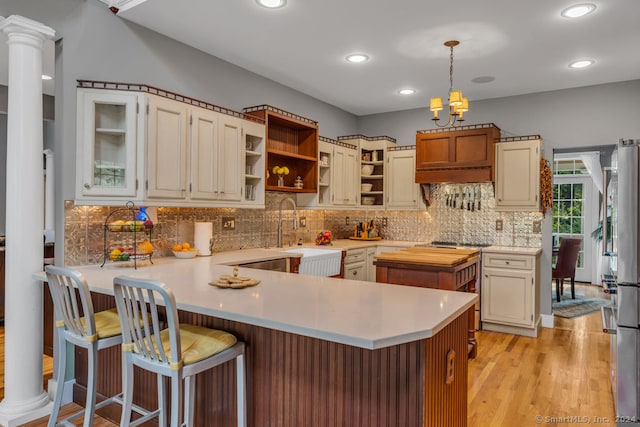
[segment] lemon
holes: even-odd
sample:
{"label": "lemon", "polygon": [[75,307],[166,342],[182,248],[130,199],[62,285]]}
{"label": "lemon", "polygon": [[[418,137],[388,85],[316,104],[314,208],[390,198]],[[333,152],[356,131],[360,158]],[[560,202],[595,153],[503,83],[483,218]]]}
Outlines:
{"label": "lemon", "polygon": [[182,245],[180,244],[175,244],[172,246],[172,250],[176,252],[178,252],[182,251]]}

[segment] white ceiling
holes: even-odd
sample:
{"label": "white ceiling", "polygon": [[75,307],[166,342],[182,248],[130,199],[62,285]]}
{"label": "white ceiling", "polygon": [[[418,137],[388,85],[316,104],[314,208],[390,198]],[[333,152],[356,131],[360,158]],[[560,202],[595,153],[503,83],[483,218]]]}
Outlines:
{"label": "white ceiling", "polygon": [[[596,12],[573,21],[560,16],[561,10],[582,0],[458,0],[454,2],[438,2],[431,0],[289,0],[286,7],[273,10],[262,8],[253,0],[149,0],[118,14],[122,18],[154,30],[232,63],[358,115],[425,107],[432,95],[445,97],[449,84],[449,49],[443,46],[444,41],[454,39],[462,41],[454,51],[454,87],[463,91],[472,103],[477,100],[636,79],[640,78],[640,0],[585,0],[597,5]],[[573,70],[568,68],[568,62],[584,58],[595,59],[595,65],[587,69]],[[372,59],[361,64],[348,64],[344,58],[352,52],[365,52]],[[400,96],[397,91],[406,87],[417,89],[415,96]],[[488,83],[473,83],[472,79],[484,76],[496,77]]]}

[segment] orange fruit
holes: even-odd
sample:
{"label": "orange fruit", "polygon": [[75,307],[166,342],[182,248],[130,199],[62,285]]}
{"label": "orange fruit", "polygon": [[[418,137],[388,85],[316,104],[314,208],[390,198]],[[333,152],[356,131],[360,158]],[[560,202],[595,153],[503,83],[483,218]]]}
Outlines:
{"label": "orange fruit", "polygon": [[183,250],[187,250],[191,248],[191,246],[188,242],[184,242],[183,244],[182,242],[182,248]]}
{"label": "orange fruit", "polygon": [[182,251],[182,245],[180,244],[175,244],[172,246],[172,250],[176,252],[178,252]]}

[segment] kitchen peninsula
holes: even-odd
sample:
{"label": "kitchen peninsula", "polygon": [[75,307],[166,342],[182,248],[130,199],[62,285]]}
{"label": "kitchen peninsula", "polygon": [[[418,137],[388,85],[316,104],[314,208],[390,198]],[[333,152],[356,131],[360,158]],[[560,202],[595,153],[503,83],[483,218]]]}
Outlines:
{"label": "kitchen peninsula", "polygon": [[[235,290],[212,287],[207,283],[233,270],[228,253],[187,260],[163,258],[136,270],[113,264],[77,267],[89,283],[97,310],[113,307],[112,284],[114,276],[124,275],[161,280],[174,291],[180,312],[180,320],[231,331],[247,344],[248,426],[308,426],[343,425],[392,426],[465,426],[467,417],[467,330],[469,309],[478,300],[474,294],[401,286],[385,286],[374,283],[240,268],[240,275],[254,277],[262,282],[256,287]],[[235,426],[235,381],[232,367],[222,366],[215,369],[213,376],[203,376],[197,386],[196,425]],[[99,394],[108,395],[120,387],[120,352],[116,350],[101,353]],[[151,408],[155,403],[155,377],[141,374],[136,381],[138,403]],[[76,359],[76,400],[82,399],[86,377],[81,356]],[[117,421],[117,410],[108,417]]]}

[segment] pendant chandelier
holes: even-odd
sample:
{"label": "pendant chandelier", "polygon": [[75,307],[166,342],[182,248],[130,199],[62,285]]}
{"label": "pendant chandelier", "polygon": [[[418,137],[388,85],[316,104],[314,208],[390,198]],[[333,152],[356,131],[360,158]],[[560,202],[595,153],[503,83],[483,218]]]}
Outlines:
{"label": "pendant chandelier", "polygon": [[451,48],[450,49],[450,68],[449,72],[450,76],[450,85],[448,95],[448,115],[446,123],[441,123],[438,115],[439,111],[444,109],[442,97],[436,97],[430,99],[430,109],[433,113],[433,120],[437,127],[441,127],[454,126],[456,123],[464,121],[463,114],[468,111],[468,99],[463,96],[462,91],[456,90],[453,89],[453,50],[455,46],[459,45],[459,41],[455,40],[445,41],[444,46]]}

